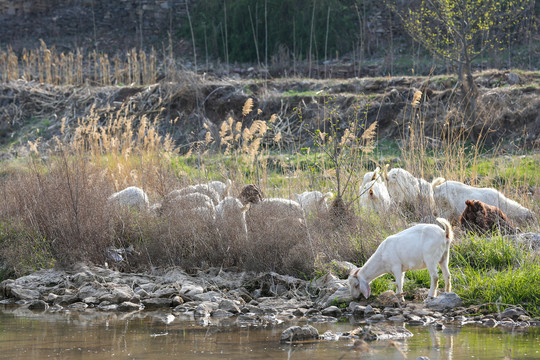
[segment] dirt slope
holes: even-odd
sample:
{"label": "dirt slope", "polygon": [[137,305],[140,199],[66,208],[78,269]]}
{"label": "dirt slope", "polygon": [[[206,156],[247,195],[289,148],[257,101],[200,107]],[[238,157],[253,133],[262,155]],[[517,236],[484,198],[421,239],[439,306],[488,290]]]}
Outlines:
{"label": "dirt slope", "polygon": [[[487,144],[496,144],[500,140],[529,148],[540,146],[540,74],[531,72],[518,74],[501,71],[491,71],[476,75],[476,81],[479,87],[478,116],[476,123],[463,122],[463,117],[456,110],[460,98],[454,90],[456,79],[451,77],[407,77],[361,78],[342,80],[273,79],[268,81],[256,80],[208,80],[188,74],[176,83],[161,83],[143,87],[61,87],[21,81],[0,85],[0,147],[4,157],[24,153],[22,149],[28,142],[40,138],[43,147],[47,147],[47,140],[60,135],[61,119],[65,118],[69,129],[77,125],[77,119],[88,115],[92,109],[103,119],[127,104],[131,113],[137,116],[158,117],[162,131],[171,133],[178,145],[187,145],[204,138],[203,122],[216,127],[229,116],[248,125],[256,118],[268,120],[272,114],[278,115],[275,128],[283,132],[285,144],[305,146],[311,145],[312,133],[317,127],[324,130],[330,118],[339,119],[343,125],[356,120],[367,125],[378,120],[378,138],[402,139],[411,120],[421,121],[425,134],[436,141],[444,132],[467,130],[471,140],[487,134]],[[261,109],[262,113],[253,112],[244,118],[241,113],[243,104],[249,96],[254,99],[256,109]],[[416,90],[423,90],[422,102],[416,107],[410,105]],[[63,136],[69,136],[69,130]]]}

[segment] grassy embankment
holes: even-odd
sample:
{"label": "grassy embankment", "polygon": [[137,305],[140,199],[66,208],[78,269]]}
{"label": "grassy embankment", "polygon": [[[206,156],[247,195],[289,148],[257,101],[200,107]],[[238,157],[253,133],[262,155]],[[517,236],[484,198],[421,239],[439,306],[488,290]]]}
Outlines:
{"label": "grassy embankment", "polygon": [[[374,124],[365,124],[361,115],[342,128],[337,125],[341,115],[329,108],[327,133],[313,132],[316,147],[309,149],[285,150],[281,141],[282,134],[273,127],[276,117],[261,113],[249,127],[244,127],[239,119],[226,119],[216,135],[209,132],[205,140],[193,145],[188,154],[180,155],[170,139],[161,135],[153,119],[132,117],[124,106],[104,120],[94,113],[80,119],[77,128],[63,129],[63,139],[50,153],[40,154],[35,143],[28,144],[34,150],[32,156],[2,164],[0,223],[1,258],[5,276],[17,276],[42,268],[70,265],[78,261],[106,262],[105,250],[108,246],[125,247],[133,245],[137,251],[123,266],[131,270],[141,270],[154,266],[179,265],[189,270],[209,266],[237,267],[255,271],[272,270],[311,278],[322,272],[333,259],[352,261],[360,265],[385,237],[406,227],[415,216],[396,210],[384,216],[368,213],[359,206],[358,189],[364,173],[376,163],[382,165],[391,162],[429,180],[437,176],[494,187],[538,213],[540,201],[537,189],[540,183],[540,155],[536,153],[503,154],[498,148],[485,149],[481,138],[474,142],[466,141],[466,132],[446,134],[435,147],[423,133],[421,107],[411,113],[408,130],[399,146],[377,138]],[[189,184],[227,178],[234,181],[231,193],[235,196],[244,184],[255,183],[269,196],[292,198],[294,193],[312,189],[331,190],[345,199],[345,206],[324,216],[309,219],[310,240],[279,230],[279,236],[271,236],[255,244],[224,239],[210,226],[193,219],[171,216],[157,217],[147,212],[112,209],[106,203],[107,196],[130,185],[140,186],[148,192],[151,203],[160,202],[169,191]],[[452,250],[451,270],[454,277],[454,290],[470,304],[522,304],[531,314],[539,315],[540,295],[540,262],[537,251],[530,250],[526,244],[499,235],[479,237],[458,231]],[[427,271],[408,272],[405,288],[412,297],[415,288],[430,286]],[[372,286],[374,296],[390,287],[391,275],[376,279]],[[538,232],[540,227],[537,219],[523,230]],[[244,115],[256,111],[249,102],[243,108]]]}

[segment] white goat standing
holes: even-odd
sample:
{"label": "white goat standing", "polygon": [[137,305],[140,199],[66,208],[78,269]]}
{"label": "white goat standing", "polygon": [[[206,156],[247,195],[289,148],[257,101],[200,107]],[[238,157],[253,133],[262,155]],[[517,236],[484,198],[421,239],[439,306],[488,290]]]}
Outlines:
{"label": "white goat standing", "polygon": [[324,194],[319,191],[307,191],[300,194],[295,194],[295,198],[302,208],[305,214],[306,218],[315,215],[324,214],[328,212],[328,208],[327,199],[333,196],[333,192],[328,192]]}
{"label": "white goat standing", "polygon": [[430,183],[421,178],[417,178],[407,171],[401,168],[394,168],[387,173],[386,180],[388,190],[391,200],[400,205],[410,209],[422,216],[432,215],[435,209],[435,204],[433,196],[433,189]]}
{"label": "white goat standing", "polygon": [[397,294],[401,296],[403,289],[404,271],[427,268],[430,274],[431,282],[428,298],[435,297],[439,279],[437,268],[439,263],[445,282],[445,292],[451,292],[451,276],[448,268],[449,252],[450,245],[453,239],[453,232],[450,224],[446,219],[438,218],[436,219],[444,228],[444,230],[436,224],[419,224],[402,231],[385,239],[379,246],[375,252],[362,267],[351,271],[348,281],[352,298],[359,298],[362,293],[367,300],[371,294],[370,282],[376,278],[386,273],[392,273],[395,277],[397,285]]}
{"label": "white goat standing", "polygon": [[135,186],[131,186],[113,194],[108,198],[108,203],[123,206],[134,208],[141,210],[146,210],[149,206],[149,202],[147,194],[141,189]]}
{"label": "white goat standing", "polygon": [[367,183],[361,187],[360,194],[360,202],[361,206],[368,209],[376,212],[380,214],[387,212],[390,208],[391,204],[391,199],[385,184],[377,180],[372,180]]}
{"label": "white goat standing", "polygon": [[432,183],[435,202],[439,210],[439,215],[453,222],[458,221],[460,216],[466,207],[466,200],[479,200],[487,204],[495,206],[505,213],[509,219],[518,222],[522,222],[533,218],[533,213],[528,209],[522,206],[518,203],[505,197],[502,193],[495,189],[491,188],[477,188],[455,181],[446,181],[442,178],[436,178]]}

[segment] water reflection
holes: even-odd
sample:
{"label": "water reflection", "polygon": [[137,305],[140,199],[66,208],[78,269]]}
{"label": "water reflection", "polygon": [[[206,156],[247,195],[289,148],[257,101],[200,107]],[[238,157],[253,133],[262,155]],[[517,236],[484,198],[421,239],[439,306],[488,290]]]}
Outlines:
{"label": "water reflection", "polygon": [[[507,357],[525,359],[540,358],[540,332],[538,327],[524,330],[451,325],[438,331],[435,327],[407,327],[415,335],[408,339],[396,341],[380,341],[365,343],[346,340],[308,342],[292,345],[279,343],[280,334],[287,326],[304,324],[306,322],[269,317],[258,322],[243,322],[233,318],[195,318],[189,315],[175,316],[165,311],[122,313],[116,312],[106,313],[92,310],[80,311],[37,312],[22,308],[0,310],[0,359],[41,359],[46,358],[69,359],[95,359],[108,358],[131,359],[293,359],[415,359],[422,355],[433,359],[490,359]],[[321,334],[329,330],[334,333],[350,331],[359,325],[354,323],[344,322],[340,323],[312,323]]]}

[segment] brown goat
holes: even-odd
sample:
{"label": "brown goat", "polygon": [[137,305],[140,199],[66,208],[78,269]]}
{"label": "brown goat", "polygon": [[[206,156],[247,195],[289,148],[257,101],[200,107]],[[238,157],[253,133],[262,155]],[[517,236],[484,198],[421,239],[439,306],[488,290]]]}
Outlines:
{"label": "brown goat", "polygon": [[248,203],[255,204],[263,200],[264,196],[262,192],[257,186],[252,184],[249,184],[245,186],[244,187],[240,193],[239,198],[243,205],[247,205]]}
{"label": "brown goat", "polygon": [[460,217],[460,222],[462,227],[468,230],[483,233],[496,229],[498,227],[503,231],[511,232],[515,231],[514,227],[510,224],[506,216],[498,207],[490,205],[478,200],[466,200],[466,207],[461,216]]}

